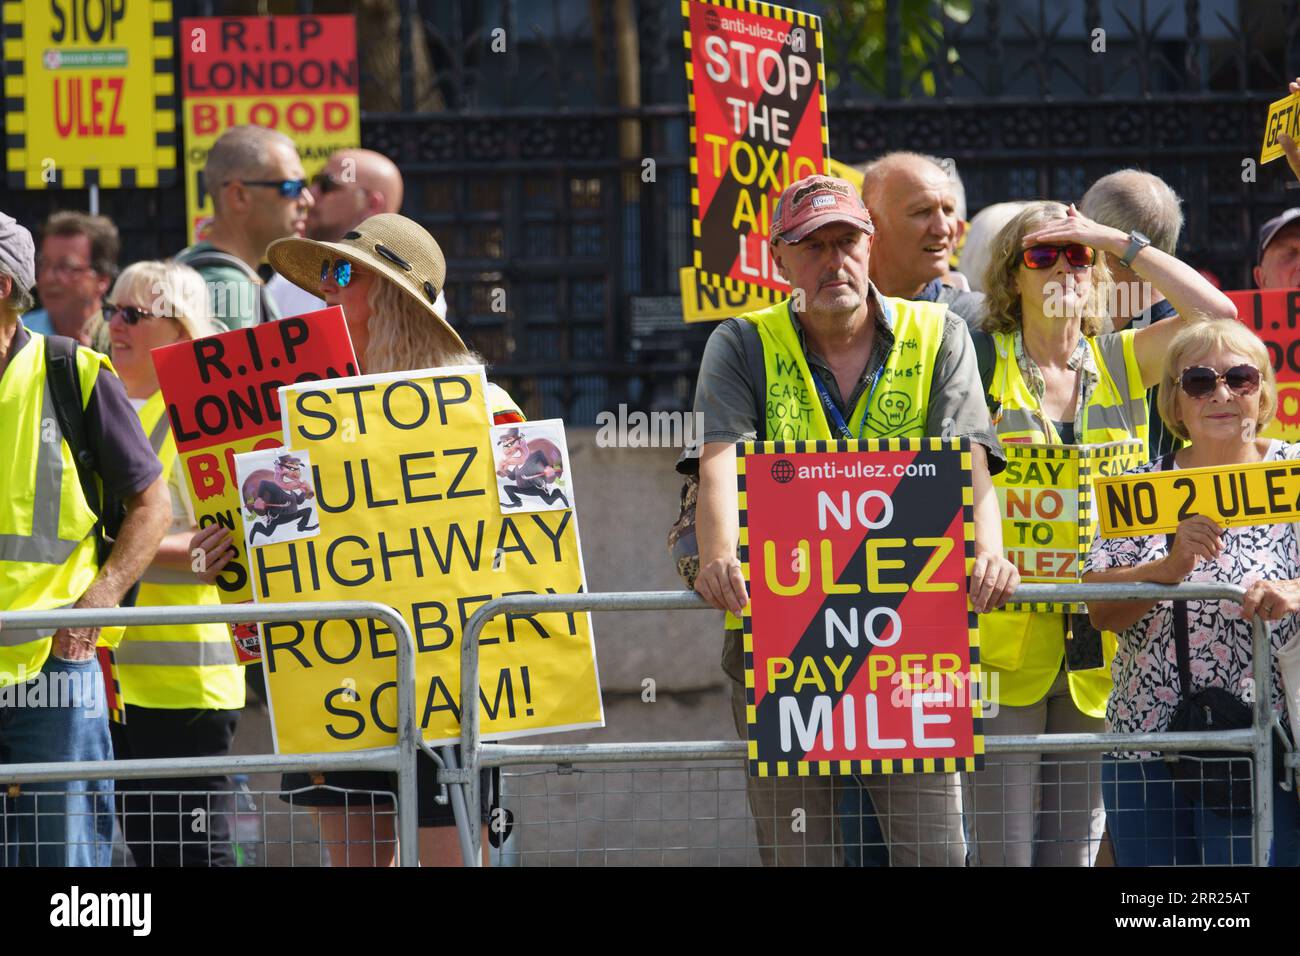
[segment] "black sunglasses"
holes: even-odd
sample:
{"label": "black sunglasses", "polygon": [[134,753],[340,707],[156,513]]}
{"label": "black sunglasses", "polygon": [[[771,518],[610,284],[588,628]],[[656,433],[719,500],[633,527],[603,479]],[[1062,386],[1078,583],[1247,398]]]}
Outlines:
{"label": "black sunglasses", "polygon": [[311,182],[311,188],[313,192],[322,195],[326,195],[332,192],[343,189],[345,184],[334,179],[326,173],[322,171],[315,176]]}
{"label": "black sunglasses", "polygon": [[[343,259],[338,259],[333,262],[332,268],[335,281],[339,288],[347,288],[353,276],[353,267],[350,261]],[[331,264],[329,259],[325,259],[322,263],[320,277],[320,283],[326,282],[331,272]]]}
{"label": "black sunglasses", "polygon": [[1196,399],[1208,397],[1215,392],[1220,381],[1224,381],[1231,393],[1240,396],[1252,395],[1258,388],[1260,383],[1260,372],[1255,366],[1243,364],[1232,367],[1221,373],[1214,369],[1204,366],[1191,366],[1183,370],[1177,383],[1188,396]]}
{"label": "black sunglasses", "polygon": [[148,318],[159,318],[164,317],[134,306],[121,306],[110,303],[105,303],[102,308],[104,321],[109,322],[119,314],[127,325],[134,326],[142,320]]}
{"label": "black sunglasses", "polygon": [[277,189],[283,199],[298,199],[304,190],[308,188],[308,181],[304,179],[284,180],[243,180],[231,181],[241,183],[248,186],[258,186]]}
{"label": "black sunglasses", "polygon": [[1069,265],[1076,268],[1094,266],[1096,255],[1095,249],[1078,243],[1072,243],[1062,246],[1042,244],[1031,246],[1023,251],[1022,256],[1025,266],[1032,270],[1048,269],[1056,264],[1061,254],[1064,254]]}

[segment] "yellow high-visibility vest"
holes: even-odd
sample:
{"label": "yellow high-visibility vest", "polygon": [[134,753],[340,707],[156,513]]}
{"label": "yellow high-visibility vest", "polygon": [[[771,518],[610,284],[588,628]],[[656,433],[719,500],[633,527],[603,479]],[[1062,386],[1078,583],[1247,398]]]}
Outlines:
{"label": "yellow high-visibility vest", "polygon": [[[944,330],[947,308],[944,304],[882,297],[887,320],[895,339],[875,386],[866,389],[845,424],[855,438],[925,437],[931,381]],[[822,441],[840,438],[832,434],[819,393],[790,315],[790,299],[740,317],[754,324],[762,341],[766,379],[766,441]],[[727,611],[725,622],[727,628],[742,628],[741,620]]]}
{"label": "yellow high-visibility vest", "polygon": [[[128,705],[162,709],[239,709],[245,705],[245,684],[243,670],[236,660],[226,624],[213,623],[129,627],[115,655],[123,701]],[[149,568],[141,583],[135,606],[220,605],[217,587],[199,582],[193,572]],[[180,465],[176,445],[169,426],[161,391],[154,393],[138,411],[141,424],[161,462],[169,483]]]}
{"label": "yellow high-visibility vest", "polygon": [[[44,335],[32,333],[27,344],[14,356],[0,380],[0,520],[0,608],[7,610],[47,610],[70,606],[80,598],[99,572],[94,529],[96,518],[84,496],[72,454],[60,431],[52,394],[47,387]],[[0,629],[0,687],[32,678],[44,665],[50,652],[53,629],[5,629]],[[107,358],[87,348],[76,349],[76,365],[84,407],[88,403],[101,368],[112,370]],[[101,641],[111,643],[120,637],[120,628],[101,631]]]}
{"label": "yellow high-visibility vest", "polygon": [[[1008,706],[1027,706],[1037,703],[1049,690],[1061,668],[1065,650],[1066,614],[1045,612],[997,611],[980,616],[981,661],[988,671],[997,673],[996,701]],[[1100,377],[1075,427],[1078,444],[1098,444],[1134,438],[1146,443],[1148,426],[1147,394],[1133,347],[1133,329],[1117,333],[1124,361],[1108,368],[1099,338],[1086,338]],[[1063,443],[1022,375],[1015,357],[1014,333],[993,333],[997,358],[989,394],[1002,403],[1000,420],[995,427],[1002,442]],[[1072,697],[1080,711],[1092,717],[1104,717],[1106,701],[1111,690],[1110,664],[1116,650],[1116,635],[1103,632],[1103,667],[1067,674]]]}
{"label": "yellow high-visibility vest", "polygon": [[[933,369],[942,340],[947,307],[942,304],[881,297],[895,340],[875,386],[864,391],[846,424],[855,438],[924,437]],[[790,316],[790,301],[740,316],[755,325],[763,345],[766,380],[766,441],[809,441],[839,439],[840,435],[832,435],[814,378]]]}

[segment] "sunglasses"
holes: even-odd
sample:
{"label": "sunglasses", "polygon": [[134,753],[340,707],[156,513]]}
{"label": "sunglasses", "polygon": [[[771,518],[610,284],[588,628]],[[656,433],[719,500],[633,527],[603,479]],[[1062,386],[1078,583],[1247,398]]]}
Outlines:
{"label": "sunglasses", "polygon": [[324,172],[320,172],[314,177],[311,183],[311,188],[314,193],[321,195],[326,195],[330,193],[344,188],[344,183],[337,181]]}
{"label": "sunglasses", "polygon": [[[333,262],[332,269],[335,282],[340,289],[348,286],[353,276],[353,265],[349,260],[339,259]],[[320,282],[325,284],[331,273],[331,261],[327,259],[322,262],[320,277]]]}
{"label": "sunglasses", "polygon": [[119,314],[127,325],[134,326],[144,319],[149,318],[159,318],[163,317],[134,306],[121,306],[110,303],[105,303],[102,308],[104,321],[109,322]]}
{"label": "sunglasses", "polygon": [[1063,252],[1069,265],[1076,268],[1089,267],[1095,264],[1096,252],[1093,248],[1077,243],[1072,243],[1064,246],[1058,246],[1041,244],[1032,246],[1024,250],[1022,254],[1023,261],[1026,267],[1033,270],[1047,269],[1053,267]]}
{"label": "sunglasses", "polygon": [[245,186],[257,186],[277,189],[282,198],[291,199],[297,199],[309,186],[307,179],[295,179],[291,180],[238,180]]}
{"label": "sunglasses", "polygon": [[1260,372],[1256,367],[1243,364],[1232,367],[1221,373],[1212,368],[1201,366],[1192,366],[1183,370],[1178,380],[1178,384],[1189,397],[1199,399],[1208,397],[1216,391],[1219,382],[1223,381],[1232,393],[1239,396],[1247,396],[1255,393],[1260,383]]}

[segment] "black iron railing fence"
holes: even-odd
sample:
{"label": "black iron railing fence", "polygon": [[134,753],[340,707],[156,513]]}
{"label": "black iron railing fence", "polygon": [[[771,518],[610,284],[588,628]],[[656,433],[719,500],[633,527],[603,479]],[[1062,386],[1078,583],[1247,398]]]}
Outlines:
{"label": "black iron railing fence", "polygon": [[[678,267],[689,261],[688,142],[678,7],[660,0],[373,0],[245,4],[176,0],[175,15],[359,11],[364,142],[398,160],[407,181],[404,211],[429,227],[449,255],[451,315],[531,414],[585,425],[622,402],[648,410],[686,407],[707,327],[685,327],[674,311]],[[1129,2],[830,0],[803,5],[825,16],[832,156],[857,163],[889,149],[908,148],[954,158],[966,186],[969,212],[1005,198],[1077,198],[1098,175],[1129,164],[1156,171],[1184,197],[1186,221],[1180,253],[1231,288],[1249,287],[1256,230],[1266,218],[1299,201],[1283,162],[1249,173],[1243,163],[1258,155],[1265,107],[1300,70],[1300,0],[1133,0]],[[103,191],[99,203],[123,230],[123,261],[171,254],[184,243],[183,193],[172,189]],[[0,207],[33,226],[55,208],[86,208],[86,193],[7,192]],[[620,107],[619,76],[632,71],[639,96]],[[642,181],[645,158],[655,160],[653,182]]]}

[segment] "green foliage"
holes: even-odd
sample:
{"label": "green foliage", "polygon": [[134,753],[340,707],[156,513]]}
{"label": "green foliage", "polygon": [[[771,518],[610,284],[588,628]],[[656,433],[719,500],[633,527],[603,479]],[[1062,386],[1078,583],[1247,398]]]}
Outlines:
{"label": "green foliage", "polygon": [[[823,21],[828,89],[833,90],[848,79],[884,94],[887,88],[886,21],[888,0],[825,0]],[[936,88],[934,73],[928,66],[941,56],[953,64],[959,59],[955,48],[942,49],[942,30],[938,12],[954,23],[966,23],[971,16],[972,0],[897,0],[900,8],[900,38],[901,92],[906,98],[919,76],[921,88],[927,96],[933,96]]]}

